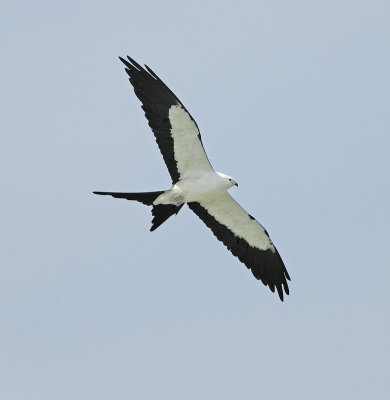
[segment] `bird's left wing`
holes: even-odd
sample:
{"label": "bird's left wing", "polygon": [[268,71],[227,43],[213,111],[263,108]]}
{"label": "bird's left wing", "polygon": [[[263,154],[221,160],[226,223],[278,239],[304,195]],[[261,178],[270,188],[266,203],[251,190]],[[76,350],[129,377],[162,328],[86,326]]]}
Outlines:
{"label": "bird's left wing", "polygon": [[178,98],[150,68],[145,65],[145,69],[128,56],[126,60],[120,57],[121,61],[125,64],[127,73],[136,95],[141,102],[143,110],[155,137],[174,184],[181,180],[197,174],[213,171],[203,147],[199,130],[195,121]]}
{"label": "bird's left wing", "polygon": [[269,237],[268,233],[261,224],[250,215],[226,192],[211,199],[199,203],[197,202],[187,203],[190,208],[212,231],[217,238],[236,256],[251,270],[254,276],[262,281],[264,285],[268,285],[272,292],[277,289],[280,298],[283,302],[283,289],[286,294],[290,294],[287,281],[291,279],[277,250]]}

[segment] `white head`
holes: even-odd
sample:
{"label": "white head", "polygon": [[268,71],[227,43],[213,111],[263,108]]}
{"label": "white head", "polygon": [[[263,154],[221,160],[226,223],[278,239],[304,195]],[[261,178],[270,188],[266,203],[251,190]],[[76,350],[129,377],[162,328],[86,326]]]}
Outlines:
{"label": "white head", "polygon": [[230,176],[227,175],[219,172],[217,172],[218,176],[223,180],[224,186],[228,189],[233,186],[238,186],[237,182]]}

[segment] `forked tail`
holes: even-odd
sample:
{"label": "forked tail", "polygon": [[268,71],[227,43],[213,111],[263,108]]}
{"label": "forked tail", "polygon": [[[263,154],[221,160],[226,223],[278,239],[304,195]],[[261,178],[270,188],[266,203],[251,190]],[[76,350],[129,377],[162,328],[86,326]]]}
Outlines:
{"label": "forked tail", "polygon": [[171,216],[178,213],[183,205],[178,206],[167,204],[169,205],[153,205],[153,201],[160,195],[165,191],[149,192],[132,193],[104,192],[95,191],[92,193],[100,195],[110,195],[116,198],[121,198],[129,200],[134,200],[142,203],[149,206],[153,206],[152,211],[153,218],[152,221],[152,226],[150,231],[154,231]]}

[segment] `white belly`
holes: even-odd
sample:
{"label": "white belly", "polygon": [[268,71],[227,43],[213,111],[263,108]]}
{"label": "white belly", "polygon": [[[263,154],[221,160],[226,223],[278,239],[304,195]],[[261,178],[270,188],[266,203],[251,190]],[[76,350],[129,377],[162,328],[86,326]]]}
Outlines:
{"label": "white belly", "polygon": [[216,172],[209,172],[193,178],[188,178],[178,182],[169,190],[160,195],[154,202],[153,205],[164,204],[173,204],[178,205],[189,202],[198,202],[215,195],[218,192],[226,191],[228,188],[225,183]]}

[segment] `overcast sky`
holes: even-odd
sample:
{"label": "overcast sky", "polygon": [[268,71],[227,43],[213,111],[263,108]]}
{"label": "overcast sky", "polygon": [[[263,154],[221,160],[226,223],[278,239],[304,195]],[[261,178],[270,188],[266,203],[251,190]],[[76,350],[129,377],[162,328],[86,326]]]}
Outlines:
{"label": "overcast sky", "polygon": [[[390,138],[389,110],[390,98],[390,5],[388,1],[168,1],[4,1],[0,13],[1,73],[0,192],[0,259],[0,398],[5,400],[198,399],[389,399],[390,275]],[[169,189],[171,180],[118,56],[128,55],[150,66],[180,98],[198,123],[209,158],[215,169],[233,176],[240,185],[230,193],[267,228],[291,275],[290,292],[283,303],[258,281],[213,235],[187,207],[151,234],[151,209],[138,203],[92,195],[92,190],[145,191]]]}

